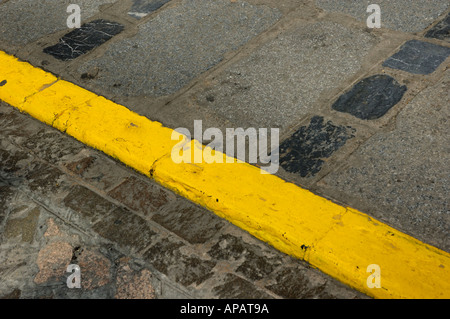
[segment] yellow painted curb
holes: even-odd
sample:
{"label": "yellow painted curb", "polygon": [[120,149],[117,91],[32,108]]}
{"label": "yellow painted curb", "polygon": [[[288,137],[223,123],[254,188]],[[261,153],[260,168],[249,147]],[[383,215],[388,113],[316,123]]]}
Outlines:
{"label": "yellow painted curb", "polygon": [[[6,79],[6,84],[0,87],[0,99],[28,114],[119,160],[187,198],[207,208],[283,252],[303,260],[333,277],[370,296],[381,298],[450,298],[450,254],[422,242],[349,207],[343,207],[272,175],[263,175],[258,168],[243,162],[216,164],[175,164],[171,158],[171,152],[178,141],[171,138],[173,133],[181,139],[185,138],[158,123],[136,114],[124,107],[32,66],[0,51],[0,82]],[[368,284],[372,283],[369,265],[379,265],[381,288],[369,288]],[[184,141],[188,147],[199,149],[203,153],[204,146],[195,141]]]}

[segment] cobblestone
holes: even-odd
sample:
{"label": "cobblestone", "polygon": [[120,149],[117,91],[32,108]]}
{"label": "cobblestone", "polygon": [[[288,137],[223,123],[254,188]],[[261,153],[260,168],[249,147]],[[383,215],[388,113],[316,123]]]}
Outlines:
{"label": "cobblestone", "polygon": [[218,298],[225,299],[272,299],[273,297],[265,292],[262,291],[248,281],[240,277],[236,276],[232,274],[227,274],[224,279],[224,284],[214,288],[214,292],[217,294]]}
{"label": "cobblestone", "polygon": [[402,86],[392,77],[385,75],[374,75],[359,82],[348,92],[344,94],[333,104],[332,108],[338,111],[349,113],[361,119],[368,120],[379,119],[401,100],[407,88],[406,86]]}
{"label": "cobblestone", "polygon": [[125,209],[119,207],[115,209],[109,214],[102,216],[101,220],[96,223],[93,227],[93,230],[103,237],[108,239],[116,243],[121,246],[129,247],[134,250],[140,251],[152,243],[152,239],[157,233],[146,223],[144,219],[136,215]]}
{"label": "cobblestone", "polygon": [[209,240],[219,232],[226,224],[226,223],[216,216],[211,213],[206,213],[203,209],[199,208],[194,205],[187,205],[179,203],[175,203],[177,204],[160,211],[151,218],[156,222],[192,244],[197,244],[204,243]]}
{"label": "cobblestone", "polygon": [[80,27],[70,32],[61,38],[58,44],[45,48],[44,52],[51,55],[56,58],[63,61],[72,60],[94,49],[109,40],[114,36],[123,31],[124,27],[118,23],[101,19],[84,24]]}
{"label": "cobblestone", "polygon": [[450,54],[450,48],[422,41],[412,40],[405,43],[398,52],[386,60],[382,65],[388,67],[405,71],[416,74],[429,74],[435,71],[446,59]]}
{"label": "cobblestone", "polygon": [[450,13],[448,14],[447,14],[445,18],[430,29],[425,35],[426,37],[439,39],[445,41],[450,42]]}
{"label": "cobblestone", "polygon": [[107,200],[103,198],[97,194],[82,186],[76,185],[65,198],[64,201],[65,206],[71,209],[86,219],[92,224],[97,222],[104,218],[107,214],[116,207],[116,206]]}
{"label": "cobblestone", "polygon": [[170,198],[175,198],[165,190],[163,188],[153,184],[150,185],[134,177],[130,177],[114,189],[109,192],[108,195],[124,204],[131,209],[144,213],[144,215],[150,215],[166,204],[167,204]]}
{"label": "cobblestone", "polygon": [[[356,208],[426,242],[448,251],[448,208],[445,196],[448,192],[447,120],[448,78],[448,1],[379,1],[382,11],[382,28],[371,30],[366,27],[368,1],[303,1],[243,0],[197,1],[181,0],[79,1],[84,29],[67,30],[65,1],[0,1],[0,49],[117,102],[170,128],[189,127],[196,118],[216,127],[256,127],[281,128],[280,177],[308,187],[320,195]],[[279,252],[203,208],[184,199],[116,161],[35,120],[0,101],[0,286],[0,298],[354,298],[368,298],[302,262]],[[76,34],[89,43],[82,52],[75,52],[60,44],[53,57],[42,51]],[[118,33],[89,38],[86,27],[96,22],[115,21]],[[82,289],[69,289],[66,282],[69,275],[65,268],[69,263],[80,265],[82,273]],[[9,85],[1,77],[0,86]]]}
{"label": "cobblestone", "polygon": [[354,128],[334,125],[331,121],[325,122],[323,117],[316,116],[311,119],[310,125],[302,127],[298,130],[289,138],[282,142],[280,146],[280,164],[282,168],[291,173],[296,173],[303,177],[313,176],[319,172],[325,160],[346,143],[347,140],[353,138]]}

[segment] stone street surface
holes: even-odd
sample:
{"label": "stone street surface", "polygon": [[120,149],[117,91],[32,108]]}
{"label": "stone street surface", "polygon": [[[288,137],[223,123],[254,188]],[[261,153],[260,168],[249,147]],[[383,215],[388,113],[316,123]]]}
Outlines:
{"label": "stone street surface", "polygon": [[[450,64],[450,4],[448,0],[342,1],[320,0],[89,0],[0,0],[0,50],[118,103],[139,114],[173,129],[183,127],[193,131],[194,120],[203,120],[203,127],[228,128],[280,128],[280,177],[340,204],[356,209],[445,252],[450,252],[450,213],[448,198],[450,187],[449,110]],[[369,298],[303,262],[284,254],[209,211],[177,195],[118,162],[0,101],[0,298],[289,298]],[[375,2],[381,7],[381,29],[371,29],[366,26],[367,6]],[[67,7],[74,2],[81,7],[81,28],[67,28]],[[74,264],[81,266],[81,289],[67,288],[68,266]]]}

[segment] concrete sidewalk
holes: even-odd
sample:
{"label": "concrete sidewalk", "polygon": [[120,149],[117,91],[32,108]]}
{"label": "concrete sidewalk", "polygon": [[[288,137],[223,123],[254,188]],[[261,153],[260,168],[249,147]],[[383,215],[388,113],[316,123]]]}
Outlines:
{"label": "concrete sidewalk", "polygon": [[[368,1],[277,1],[265,0],[233,1],[179,0],[79,1],[83,26],[77,31],[68,30],[66,25],[68,1],[42,1],[2,0],[0,4],[0,49],[125,106],[131,110],[171,128],[183,127],[193,130],[194,120],[202,120],[204,127],[280,128],[281,137],[279,177],[308,189],[321,196],[354,208],[443,251],[450,252],[448,193],[450,182],[448,139],[449,99],[449,1],[380,1],[382,29],[367,29],[366,22]],[[365,296],[254,239],[246,233],[202,208],[190,203],[104,156],[2,104],[0,117],[2,140],[0,218],[3,240],[0,253],[12,262],[0,270],[1,282],[7,282],[0,294],[26,297],[99,297],[130,296],[168,298],[172,297],[263,298],[360,298]],[[94,263],[91,283],[95,288],[69,292],[61,276],[51,280],[47,268],[59,269],[78,256],[79,246],[86,250],[84,263]],[[68,253],[53,258],[59,265],[46,265],[45,254],[53,255],[52,249]],[[125,215],[119,214],[125,209],[134,213]]]}

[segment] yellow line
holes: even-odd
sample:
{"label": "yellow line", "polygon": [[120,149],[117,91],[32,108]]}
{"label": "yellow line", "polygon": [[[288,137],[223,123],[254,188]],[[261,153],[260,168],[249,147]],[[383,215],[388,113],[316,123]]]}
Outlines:
{"label": "yellow line", "polygon": [[[40,120],[113,157],[191,200],[200,204],[283,252],[308,262],[313,266],[368,295],[379,298],[450,298],[450,254],[422,242],[349,207],[343,207],[272,175],[263,175],[259,169],[249,164],[237,161],[231,164],[175,164],[171,158],[172,149],[178,142],[171,139],[173,130],[132,112],[124,107],[32,66],[0,51],[0,82],[6,79],[6,84],[0,87],[0,99]],[[367,267],[373,264],[380,265],[380,288],[369,288]],[[205,148],[195,141],[183,141],[192,148]]]}

